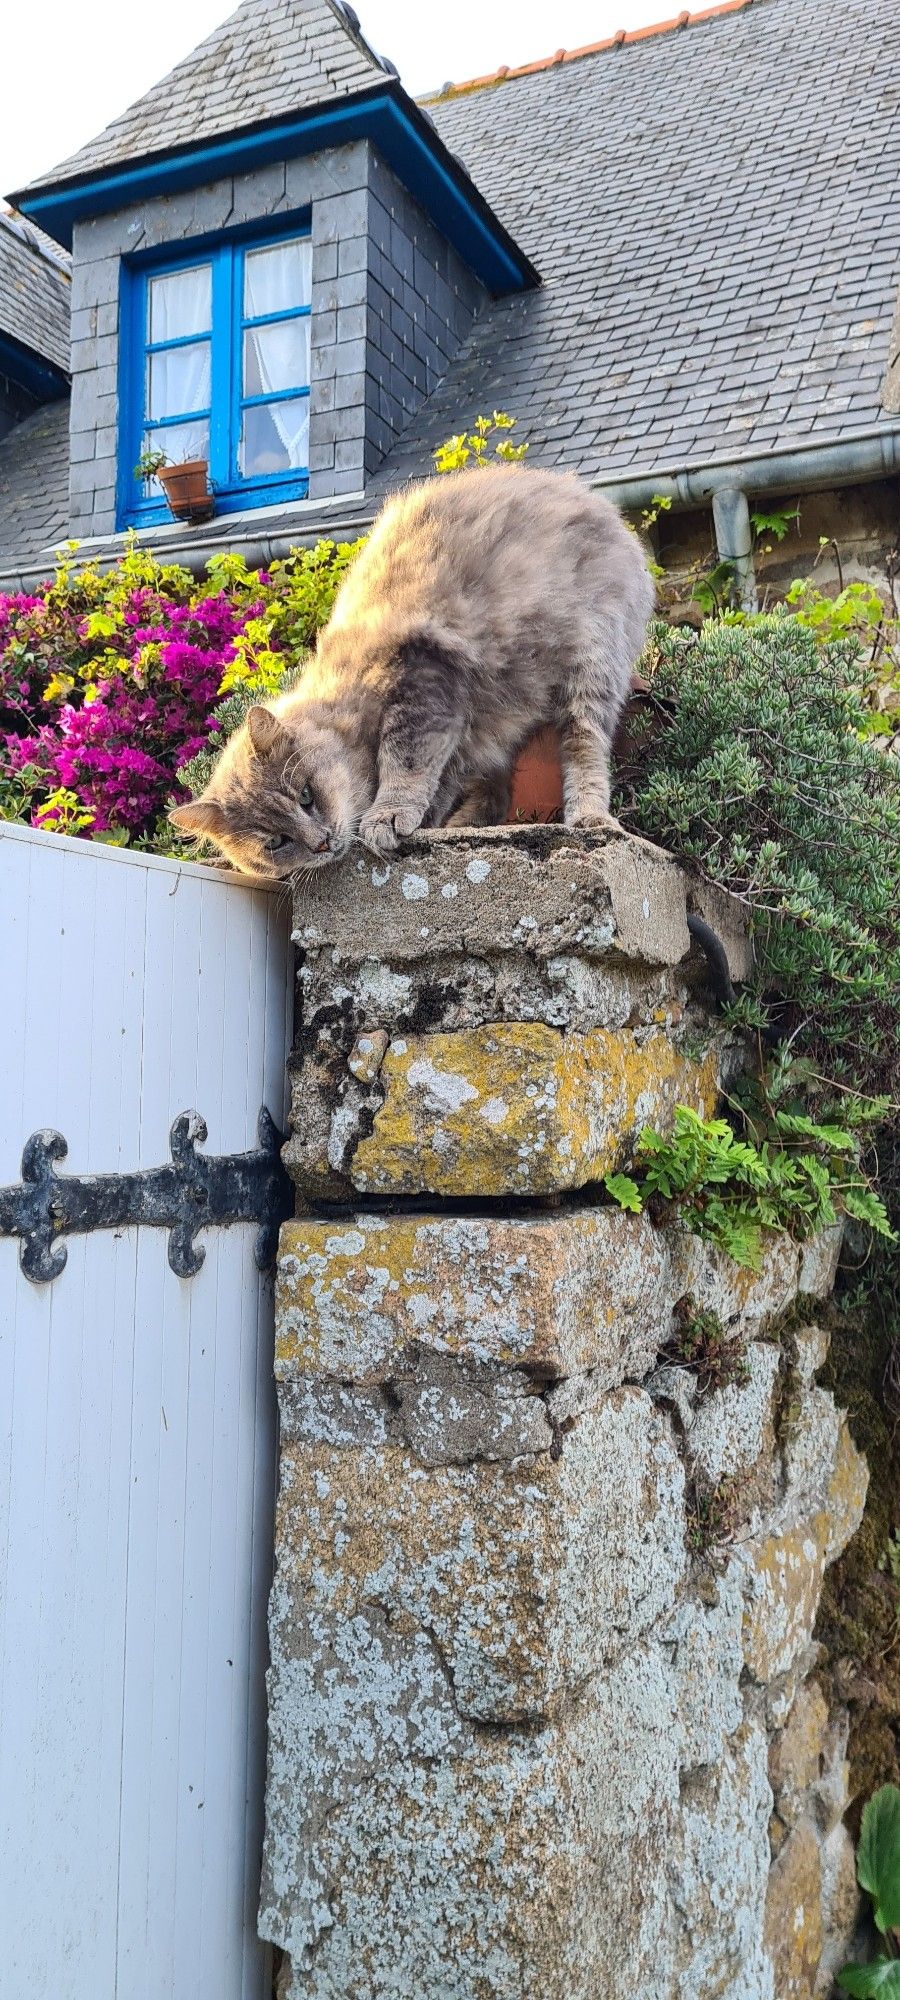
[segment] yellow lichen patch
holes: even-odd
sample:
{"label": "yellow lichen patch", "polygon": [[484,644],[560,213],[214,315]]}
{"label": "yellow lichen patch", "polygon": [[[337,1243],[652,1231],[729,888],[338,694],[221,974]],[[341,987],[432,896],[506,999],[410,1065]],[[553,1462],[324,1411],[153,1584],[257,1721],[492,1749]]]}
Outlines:
{"label": "yellow lichen patch", "polygon": [[788,1825],[793,1825],[799,1817],[806,1794],[818,1779],[824,1767],[829,1723],[828,1707],[820,1688],[814,1681],[800,1685],[786,1724],[771,1746],[769,1758],[769,1775],[780,1818]]}
{"label": "yellow lichen patch", "polygon": [[348,1629],[360,1614],[410,1618],[414,1629],[431,1632],[447,1664],[460,1713],[509,1722],[546,1716],[588,1675],[622,1654],[672,1605],[684,1569],[683,1466],[666,1426],[646,1394],[624,1387],[582,1417],[558,1458],[547,1450],[513,1460],[426,1465],[407,1447],[383,1442],[349,1449],[283,1437],[279,1507],[279,1587],[301,1605],[318,1604]]}
{"label": "yellow lichen patch", "polygon": [[282,1229],[276,1299],[276,1353],[280,1370],[359,1382],[382,1381],[411,1347],[503,1365],[534,1366],[562,1376],[582,1367],[596,1370],[608,1386],[648,1371],[667,1328],[666,1307],[671,1290],[666,1239],[648,1220],[605,1207],[543,1217],[366,1215],[326,1221],[304,1216]]}
{"label": "yellow lichen patch", "polygon": [[774,1968],[774,1989],[779,2000],[811,2000],[823,1950],[822,1871],[819,1843],[814,1828],[805,1821],[794,1830],[778,1854],[769,1878],[765,1917],[765,1947]]}
{"label": "yellow lichen patch", "polygon": [[821,1591],[828,1534],[828,1517],[821,1510],[797,1526],[765,1537],[746,1548],[747,1582],[743,1638],[745,1663],[756,1681],[764,1685],[789,1669],[811,1638]]}
{"label": "yellow lichen patch", "polygon": [[595,1030],[581,1035],[565,1035],[543,1024],[522,1021],[392,1041],[380,1071],[385,1095],[370,1132],[356,1147],[349,1172],[354,1185],[365,1191],[485,1195],[545,1193],[588,1184],[623,1163],[642,1124],[665,1128],[677,1103],[686,1103],[706,1116],[714,1109],[718,1086],[716,1051],[712,1047],[699,1063],[681,1055],[662,1031],[640,1040],[628,1031]]}
{"label": "yellow lichen patch", "polygon": [[858,1529],[862,1520],[869,1483],[869,1469],[865,1459],[854,1444],[845,1420],[839,1438],[834,1467],[827,1491],[827,1506],[829,1521],[826,1561],[830,1562],[842,1552]]}

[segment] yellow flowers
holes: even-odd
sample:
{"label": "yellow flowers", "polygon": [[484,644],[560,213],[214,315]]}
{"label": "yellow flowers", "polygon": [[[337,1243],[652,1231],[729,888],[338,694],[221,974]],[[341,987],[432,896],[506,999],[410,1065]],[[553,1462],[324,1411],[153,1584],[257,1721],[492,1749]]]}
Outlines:
{"label": "yellow flowers", "polygon": [[496,431],[507,431],[514,427],[516,420],[504,412],[494,411],[490,417],[478,416],[471,431],[457,434],[444,441],[433,453],[437,473],[445,473],[463,469],[470,464],[475,469],[489,462],[491,456],[504,462],[515,462],[523,459],[529,449],[527,442],[515,447],[507,438],[495,443],[492,455],[488,449],[490,441]]}
{"label": "yellow flowers", "polygon": [[272,649],[270,644],[274,620],[261,616],[248,619],[243,630],[234,641],[235,657],[227,667],[220,682],[219,693],[221,698],[240,686],[264,695],[273,695],[278,692],[285,675],[285,654]]}

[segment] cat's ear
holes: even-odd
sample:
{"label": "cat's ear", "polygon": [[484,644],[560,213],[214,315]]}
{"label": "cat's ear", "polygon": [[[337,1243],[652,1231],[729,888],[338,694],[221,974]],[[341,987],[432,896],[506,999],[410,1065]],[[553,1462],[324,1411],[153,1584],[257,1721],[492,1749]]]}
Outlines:
{"label": "cat's ear", "polygon": [[271,710],[261,705],[255,705],[250,708],[246,719],[251,746],[260,758],[268,758],[280,740],[287,737],[287,733]]}
{"label": "cat's ear", "polygon": [[167,817],[181,832],[190,835],[216,839],[227,829],[227,816],[220,805],[213,801],[200,798],[170,809]]}

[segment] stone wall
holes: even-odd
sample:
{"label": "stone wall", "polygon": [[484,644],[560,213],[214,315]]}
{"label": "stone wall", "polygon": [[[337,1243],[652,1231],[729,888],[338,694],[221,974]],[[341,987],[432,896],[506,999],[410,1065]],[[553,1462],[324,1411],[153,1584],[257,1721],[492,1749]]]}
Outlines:
{"label": "stone wall", "polygon": [[[823,1697],[812,1636],[824,1571],[856,1530],[868,1476],[833,1398],[815,1383],[828,1349],[814,1307],[831,1289],[838,1246],[834,1233],[803,1247],[775,1237],[758,1274],[745,1272],[683,1232],[611,1208],[597,1188],[645,1120],[664,1126],[678,1100],[709,1110],[739,1055],[721,1029],[686,922],[689,889],[672,862],[637,841],[526,828],[421,836],[392,864],[357,858],[308,885],[296,905],[303,999],[287,1156],[298,1185],[298,1217],[283,1230],[276,1308],[281,1454],[276,1573],[271,1602],[270,1746],[261,1930],[287,1953],[282,1992],[292,2000],[421,2000],[795,2000],[824,1995],[856,1922],[852,1847],[844,1826],[846,1714]],[[747,948],[723,898],[705,904],[739,978]],[[690,1349],[699,1312],[716,1313],[717,1354],[702,1367]]]}
{"label": "stone wall", "polygon": [[[809,577],[818,589],[835,596],[844,584],[859,580],[872,586],[889,605],[897,574],[900,480],[894,478],[817,492],[749,495],[751,508],[765,512],[799,504],[799,519],[780,543],[774,535],[761,537],[753,556],[760,607],[772,607],[781,601],[795,579]],[[660,585],[660,602],[676,622],[700,620],[699,607],[691,602],[691,590],[698,574],[709,569],[717,561],[712,512],[707,507],[663,513],[654,532],[655,552],[666,573]]]}

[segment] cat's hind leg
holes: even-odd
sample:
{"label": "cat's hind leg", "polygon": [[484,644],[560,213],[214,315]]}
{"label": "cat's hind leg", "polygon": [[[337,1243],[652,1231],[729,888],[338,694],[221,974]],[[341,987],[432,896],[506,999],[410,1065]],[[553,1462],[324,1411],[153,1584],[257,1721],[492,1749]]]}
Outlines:
{"label": "cat's hind leg", "polygon": [[568,713],[562,723],[561,736],[563,776],[564,822],[567,827],[592,826],[622,831],[621,824],[610,811],[610,771],[612,743],[621,706],[627,692],[628,674],[619,661],[611,673],[606,662],[589,659],[569,677]]}
{"label": "cat's hind leg", "polygon": [[379,856],[395,851],[399,841],[423,825],[438,794],[444,772],[457,749],[464,726],[466,667],[448,648],[411,642],[406,648],[396,686],[385,707],[378,756],[378,788],[375,799],[359,823],[359,838]]}

